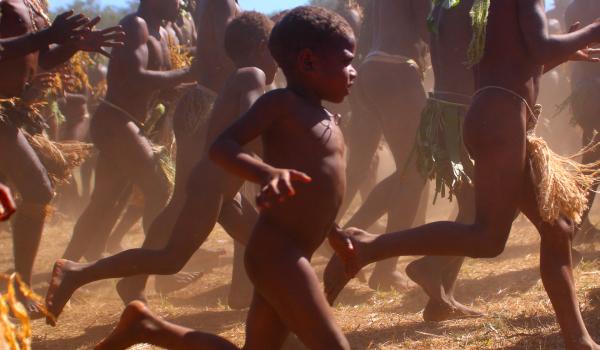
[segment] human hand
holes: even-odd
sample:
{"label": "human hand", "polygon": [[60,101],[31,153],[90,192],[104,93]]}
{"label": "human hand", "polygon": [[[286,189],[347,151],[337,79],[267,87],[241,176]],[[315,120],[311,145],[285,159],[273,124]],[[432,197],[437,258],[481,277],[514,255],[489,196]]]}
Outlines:
{"label": "human hand", "polygon": [[90,52],[96,52],[110,58],[110,53],[105,49],[108,48],[123,47],[125,38],[126,35],[121,26],[116,26],[104,29],[105,30],[95,30],[94,26],[99,23],[101,19],[100,17],[96,17],[85,26],[86,30],[82,32],[80,37],[74,43],[79,50]]}
{"label": "human hand", "polygon": [[309,176],[304,173],[290,169],[273,169],[268,175],[266,180],[262,183],[264,184],[257,197],[256,202],[259,208],[264,209],[270,208],[276,203],[282,203],[289,197],[293,197],[296,193],[294,188],[292,182],[310,183],[312,180]]}
{"label": "human hand", "polygon": [[5,221],[9,219],[16,211],[16,207],[14,199],[11,192],[10,188],[0,182],[0,221]]}
{"label": "human hand", "polygon": [[52,43],[62,44],[70,40],[77,40],[90,22],[89,18],[82,14],[74,15],[74,11],[68,11],[57,16],[51,26],[49,27],[50,39]]}
{"label": "human hand", "polygon": [[[588,45],[586,48],[579,50],[571,55],[568,59],[570,61],[598,62],[600,62],[600,58],[593,56],[600,54],[600,49],[592,48]],[[568,33],[572,33],[580,28],[581,24],[580,22],[574,22],[570,27]]]}

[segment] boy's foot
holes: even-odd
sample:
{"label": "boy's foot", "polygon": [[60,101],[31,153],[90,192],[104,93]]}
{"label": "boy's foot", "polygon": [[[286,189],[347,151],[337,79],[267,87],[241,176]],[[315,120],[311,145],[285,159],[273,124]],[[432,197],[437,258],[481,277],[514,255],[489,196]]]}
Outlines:
{"label": "boy's foot", "polygon": [[159,275],[155,276],[155,291],[160,294],[166,295],[185,288],[198,280],[203,276],[203,272],[180,272],[173,275]]}
{"label": "boy's foot", "polygon": [[368,284],[371,289],[376,290],[381,290],[386,291],[393,290],[399,292],[405,292],[417,286],[408,278],[403,274],[397,271],[392,272],[381,273],[373,272],[369,280]]}
{"label": "boy's foot", "polygon": [[116,289],[125,306],[135,301],[139,301],[143,303],[143,304],[147,304],[147,300],[143,287],[140,292],[132,281],[136,281],[129,278],[124,278],[117,282]]}
{"label": "boy's foot", "polygon": [[470,318],[477,318],[485,315],[480,312],[470,308],[454,300],[450,300],[449,302],[437,302],[430,299],[423,312],[423,319],[427,322],[440,322],[450,320]]}
{"label": "boy's foot", "polygon": [[55,264],[53,270],[49,288],[46,297],[46,306],[48,310],[54,318],[47,316],[46,319],[46,323],[52,326],[56,326],[56,321],[60,315],[64,307],[71,297],[72,295],[79,286],[74,280],[73,274],[76,270],[77,263],[63,259],[58,259]]}
{"label": "boy's foot", "polygon": [[17,299],[24,307],[28,315],[30,320],[34,320],[42,318],[46,315],[40,310],[44,307],[35,301],[23,296],[20,292],[17,292]]}
{"label": "boy's foot", "polygon": [[149,326],[150,328],[155,319],[150,312],[142,302],[134,301],[127,306],[122,315],[119,322],[116,327],[108,337],[95,347],[96,350],[113,350],[126,349],[138,343],[142,342],[143,336]]}
{"label": "boy's foot", "polygon": [[338,295],[345,286],[363,267],[369,263],[364,253],[364,246],[378,237],[358,229],[353,228],[342,230],[335,228],[330,234],[328,238],[330,243],[336,254],[330,260],[325,269],[323,277],[325,288],[325,293],[330,304],[333,304]]}

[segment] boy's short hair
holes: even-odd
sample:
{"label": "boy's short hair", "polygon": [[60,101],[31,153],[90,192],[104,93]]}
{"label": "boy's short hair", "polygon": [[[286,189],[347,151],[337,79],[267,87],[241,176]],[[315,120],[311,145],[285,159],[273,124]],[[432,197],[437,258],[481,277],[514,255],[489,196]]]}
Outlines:
{"label": "boy's short hair", "polygon": [[237,61],[244,58],[254,51],[262,42],[268,42],[271,31],[273,27],[273,22],[266,15],[253,11],[247,11],[232,20],[229,24],[226,29],[224,42],[225,46],[225,50],[229,58],[234,61]]}
{"label": "boy's short hair", "polygon": [[316,50],[329,46],[332,41],[342,39],[353,37],[353,31],[351,27],[344,18],[334,12],[321,7],[311,6],[301,6],[292,10],[283,17],[273,28],[269,42],[269,48],[273,57],[284,71],[292,69],[297,56],[300,51],[306,48]]}

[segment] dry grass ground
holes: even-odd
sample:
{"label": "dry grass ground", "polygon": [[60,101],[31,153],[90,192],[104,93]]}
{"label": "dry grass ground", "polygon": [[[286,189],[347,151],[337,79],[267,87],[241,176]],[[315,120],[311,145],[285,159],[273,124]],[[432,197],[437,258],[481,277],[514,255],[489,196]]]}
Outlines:
{"label": "dry grass ground", "polygon": [[[562,349],[562,342],[550,303],[543,290],[538,271],[538,236],[529,224],[522,222],[515,225],[506,251],[498,258],[491,260],[468,260],[461,274],[457,292],[458,299],[487,313],[485,318],[424,324],[420,315],[426,299],[421,291],[413,290],[403,294],[371,290],[363,283],[354,280],[343,293],[334,311],[354,349]],[[225,303],[229,285],[231,258],[231,242],[221,229],[217,228],[204,247],[211,249],[226,249],[226,254],[212,263],[203,265],[205,276],[189,288],[167,297],[151,293],[149,306],[159,315],[178,324],[220,335],[238,344],[243,344],[245,311],[232,311]],[[64,350],[89,349],[111,331],[123,308],[114,290],[115,280],[94,283],[77,292],[61,317],[57,328],[47,327],[42,320],[35,321],[33,348],[37,350]],[[586,259],[577,269],[575,274],[581,306],[586,323],[595,339],[600,339],[600,255],[595,245],[580,247]],[[61,254],[72,229],[72,221],[55,219],[45,233],[40,256],[36,263],[34,287],[44,294],[53,261]],[[0,247],[3,251],[0,268],[9,269],[12,263],[10,234],[5,233],[0,236]],[[127,238],[127,246],[138,246],[143,237],[139,229]],[[431,212],[430,219],[442,219],[449,211],[443,207]],[[324,268],[325,258],[317,257],[313,263],[319,272]],[[403,258],[399,264],[402,269],[412,258]]]}

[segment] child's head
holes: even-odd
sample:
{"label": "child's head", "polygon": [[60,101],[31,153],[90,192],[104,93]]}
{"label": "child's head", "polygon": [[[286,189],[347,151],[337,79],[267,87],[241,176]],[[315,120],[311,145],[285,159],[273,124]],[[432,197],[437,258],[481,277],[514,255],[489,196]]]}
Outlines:
{"label": "child's head", "polygon": [[271,31],[273,27],[273,22],[266,16],[260,13],[252,11],[242,12],[242,14],[231,21],[227,27],[225,35],[225,49],[227,54],[237,67],[252,66],[257,67],[264,71],[267,77],[267,84],[271,83],[277,70],[277,65],[270,53],[268,47],[268,43]]}
{"label": "child's head", "polygon": [[273,29],[269,43],[269,47],[273,56],[284,72],[288,81],[288,85],[302,85],[304,89],[310,89],[322,99],[334,102],[341,102],[349,92],[349,88],[357,74],[351,64],[354,57],[355,43],[353,31],[349,24],[339,15],[327,9],[311,6],[304,6],[293,9],[278,22]]}

